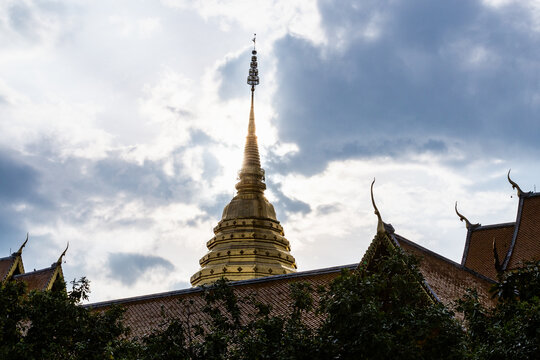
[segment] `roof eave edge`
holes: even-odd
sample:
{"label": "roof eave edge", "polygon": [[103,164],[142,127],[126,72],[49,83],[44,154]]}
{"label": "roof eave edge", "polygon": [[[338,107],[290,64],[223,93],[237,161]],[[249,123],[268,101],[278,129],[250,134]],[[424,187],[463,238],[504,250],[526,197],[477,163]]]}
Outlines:
{"label": "roof eave edge", "polygon": [[514,249],[518,234],[521,221],[522,211],[523,209],[524,199],[528,197],[520,195],[519,197],[519,201],[518,210],[515,223],[514,231],[511,243],[508,250],[506,255],[502,266],[502,270],[505,271],[507,268]]}

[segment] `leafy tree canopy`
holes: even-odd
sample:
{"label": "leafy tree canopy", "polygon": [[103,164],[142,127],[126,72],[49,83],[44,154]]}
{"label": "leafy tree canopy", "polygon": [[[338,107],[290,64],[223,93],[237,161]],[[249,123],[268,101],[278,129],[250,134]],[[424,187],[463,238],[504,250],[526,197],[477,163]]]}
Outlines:
{"label": "leafy tree canopy", "polygon": [[92,312],[78,305],[82,300],[87,298],[89,291],[89,282],[85,277],[79,280],[72,282],[73,288],[69,293],[63,290],[47,291],[34,291],[27,293],[24,284],[15,282],[8,282],[0,286],[0,332],[0,358],[17,360],[42,359],[106,359],[121,358],[129,355],[133,346],[129,341],[125,340],[128,331],[121,322],[122,310],[116,307],[104,312]]}
{"label": "leafy tree canopy", "polygon": [[[463,331],[451,312],[429,298],[419,283],[423,279],[416,269],[416,260],[396,250],[373,261],[369,268],[354,272],[344,272],[331,285],[329,289],[314,289],[308,283],[292,283],[290,287],[291,306],[288,314],[272,315],[271,307],[251,298],[238,299],[232,288],[221,280],[205,292],[207,323],[194,325],[198,338],[189,342],[186,334],[190,330],[185,324],[173,319],[168,326],[143,340],[141,356],[146,359],[158,359],[156,349],[168,349],[168,356],[174,353],[177,359],[388,359],[461,359],[465,352]],[[306,312],[321,318],[321,326],[317,329],[310,328],[303,321]],[[256,311],[248,321],[241,318],[240,304],[244,310],[249,306]]]}
{"label": "leafy tree canopy", "polygon": [[[535,359],[540,352],[540,262],[527,263],[523,268],[501,274],[492,292],[498,301],[494,308],[484,307],[473,290],[457,303],[457,310],[463,314],[463,323],[458,322],[452,311],[433,301],[421,284],[423,279],[417,268],[417,260],[396,249],[387,249],[366,266],[353,272],[345,271],[326,288],[316,289],[308,283],[290,283],[290,307],[286,313],[276,313],[271,306],[255,296],[238,297],[233,288],[224,279],[205,289],[203,296],[205,320],[195,323],[163,315],[162,325],[144,338],[130,340],[128,330],[122,323],[123,310],[114,307],[104,312],[91,311],[79,305],[89,294],[89,282],[84,278],[73,282],[72,291],[27,292],[23,284],[11,282],[0,285],[0,359],[135,359],[146,360],[169,359],[229,359],[233,360],[256,359]],[[318,326],[305,322],[306,318],[319,319]]]}
{"label": "leafy tree canopy", "polygon": [[499,275],[498,283],[492,288],[493,296],[498,299],[497,305],[491,309],[483,307],[475,291],[470,291],[465,297],[458,302],[460,311],[464,313],[471,358],[476,359],[537,359],[540,353],[540,262],[527,262],[523,267]]}

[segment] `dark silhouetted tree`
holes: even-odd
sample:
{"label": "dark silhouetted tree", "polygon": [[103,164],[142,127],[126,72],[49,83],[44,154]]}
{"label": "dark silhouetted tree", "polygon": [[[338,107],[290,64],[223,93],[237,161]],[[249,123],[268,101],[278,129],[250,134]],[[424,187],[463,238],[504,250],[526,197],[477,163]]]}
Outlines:
{"label": "dark silhouetted tree", "polygon": [[540,262],[528,262],[521,268],[509,271],[499,275],[498,283],[493,287],[493,295],[498,300],[495,308],[487,308],[480,303],[477,293],[470,291],[468,295],[458,302],[460,311],[465,314],[465,324],[467,328],[467,338],[470,348],[471,359],[538,359],[540,355]]}

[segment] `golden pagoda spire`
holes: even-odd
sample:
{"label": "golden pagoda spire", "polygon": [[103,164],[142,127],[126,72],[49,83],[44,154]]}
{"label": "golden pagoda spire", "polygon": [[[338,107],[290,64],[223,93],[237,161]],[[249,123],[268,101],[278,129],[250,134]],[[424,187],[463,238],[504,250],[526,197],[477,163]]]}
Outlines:
{"label": "golden pagoda spire", "polygon": [[263,192],[266,188],[264,181],[264,171],[261,167],[260,158],[258,147],[256,132],[254,109],[254,98],[255,86],[259,84],[257,56],[257,52],[255,48],[255,37],[253,38],[254,46],[252,53],[250,67],[247,82],[251,87],[251,104],[248,127],[248,132],[246,137],[246,141],[244,149],[244,157],[242,167],[239,173],[239,181],[236,186],[237,192]]}
{"label": "golden pagoda spire", "polygon": [[211,283],[223,277],[232,280],[244,280],[274,275],[291,273],[296,271],[296,265],[294,257],[290,253],[290,244],[284,236],[283,228],[277,219],[273,205],[264,197],[265,183],[265,173],[261,166],[256,133],[254,110],[254,98],[255,86],[259,84],[257,57],[254,38],[254,45],[247,82],[251,87],[251,106],[242,167],[239,173],[239,181],[236,185],[237,194],[224,208],[221,220],[214,229],[215,236],[207,242],[208,253],[200,259],[201,269],[191,277],[192,286],[197,286]]}
{"label": "golden pagoda spire", "polygon": [[252,170],[259,171],[261,167],[257,141],[255,121],[254,110],[254,88],[252,88],[251,99],[251,106],[248,127],[248,133],[246,138],[246,142],[244,150],[244,158],[242,167],[242,171],[245,172]]}

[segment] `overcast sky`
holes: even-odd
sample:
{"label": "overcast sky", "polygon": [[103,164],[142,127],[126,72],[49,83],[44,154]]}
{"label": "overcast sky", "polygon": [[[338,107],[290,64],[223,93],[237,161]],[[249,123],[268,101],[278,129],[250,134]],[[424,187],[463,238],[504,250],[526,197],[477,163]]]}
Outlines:
{"label": "overcast sky", "polygon": [[518,199],[505,178],[507,170],[524,191],[533,191],[540,180],[540,4],[532,1],[309,1],[56,0],[0,0],[0,257],[17,249],[29,231],[31,237],[23,255],[26,271],[51,266],[69,241],[70,246],[63,265],[66,280],[86,276],[91,280],[91,301],[96,301],[187,288],[223,208],[233,196],[247,128],[250,94],[247,82],[252,34],[257,32],[260,84],[256,89],[255,112],[262,162],[267,174],[267,197],[274,204],[300,271],[359,262],[376,232],[376,220],[369,199],[369,184],[376,176],[375,197],[384,220],[392,224],[398,233],[459,263],[467,231],[453,211],[455,200],[468,220],[485,224],[515,221]]}

